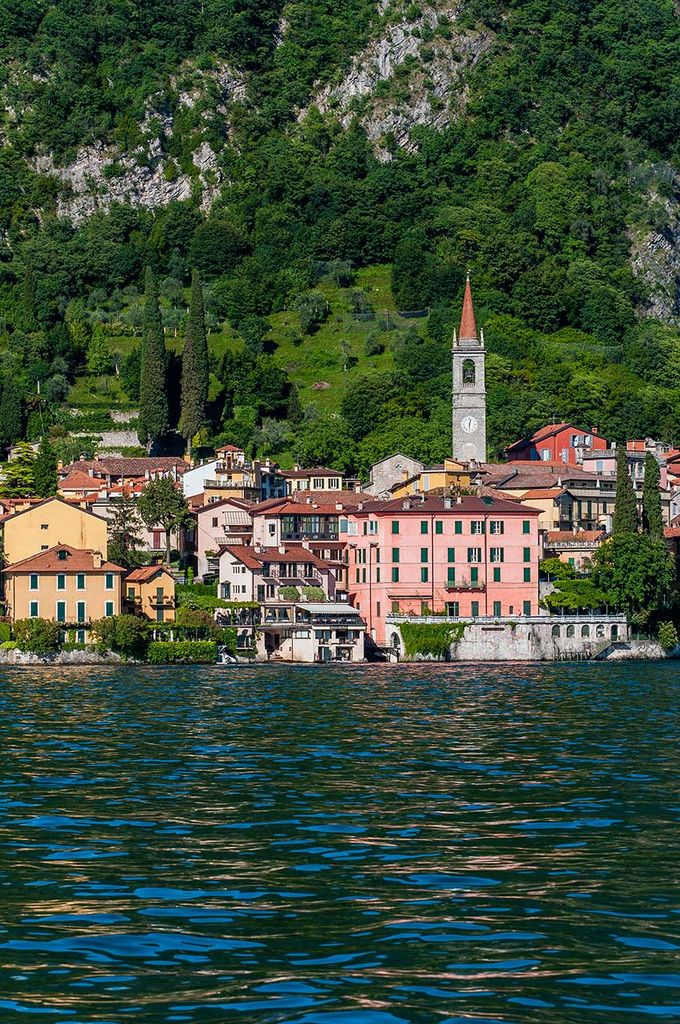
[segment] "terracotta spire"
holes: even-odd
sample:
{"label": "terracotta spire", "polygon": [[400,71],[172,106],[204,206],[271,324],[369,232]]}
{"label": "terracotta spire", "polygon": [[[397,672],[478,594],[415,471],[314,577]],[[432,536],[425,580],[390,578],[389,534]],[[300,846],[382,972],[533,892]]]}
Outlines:
{"label": "terracotta spire", "polygon": [[458,336],[459,340],[477,340],[478,338],[474,312],[469,273],[468,272],[466,282],[459,333]]}

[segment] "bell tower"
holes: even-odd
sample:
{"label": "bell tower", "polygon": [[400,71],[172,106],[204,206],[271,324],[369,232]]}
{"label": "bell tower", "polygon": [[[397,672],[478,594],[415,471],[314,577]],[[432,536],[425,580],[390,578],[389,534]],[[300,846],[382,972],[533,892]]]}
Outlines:
{"label": "bell tower", "polygon": [[486,413],[485,354],[483,332],[478,336],[475,319],[469,272],[466,281],[459,332],[454,331],[452,354],[453,385],[452,396],[452,455],[455,460],[463,462],[486,462]]}

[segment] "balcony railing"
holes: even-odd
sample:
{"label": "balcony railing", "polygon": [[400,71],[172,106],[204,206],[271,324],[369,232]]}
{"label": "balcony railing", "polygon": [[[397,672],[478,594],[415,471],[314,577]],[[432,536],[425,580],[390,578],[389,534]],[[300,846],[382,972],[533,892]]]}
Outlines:
{"label": "balcony railing", "polygon": [[473,582],[468,579],[461,579],[454,582],[447,582],[443,588],[447,591],[468,591],[466,590],[483,591],[486,589],[486,583],[482,581]]}

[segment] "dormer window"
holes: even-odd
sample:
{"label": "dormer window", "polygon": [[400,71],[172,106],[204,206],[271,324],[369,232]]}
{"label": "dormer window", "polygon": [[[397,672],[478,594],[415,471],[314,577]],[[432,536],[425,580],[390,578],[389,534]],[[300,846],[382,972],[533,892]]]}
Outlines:
{"label": "dormer window", "polygon": [[49,528],[49,524],[45,523],[43,523],[40,528],[42,529],[40,530],[46,530]]}
{"label": "dormer window", "polygon": [[58,559],[63,561],[67,559],[68,557],[68,553],[67,551],[62,549],[63,550],[59,550],[58,555]]}

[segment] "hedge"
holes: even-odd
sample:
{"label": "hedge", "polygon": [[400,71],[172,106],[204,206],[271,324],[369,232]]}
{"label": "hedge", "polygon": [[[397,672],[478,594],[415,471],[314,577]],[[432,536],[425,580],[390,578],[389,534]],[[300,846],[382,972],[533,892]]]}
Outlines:
{"label": "hedge", "polygon": [[217,643],[213,641],[156,641],[150,643],[148,647],[148,661],[152,664],[187,663],[215,663],[217,659]]}
{"label": "hedge", "polygon": [[400,627],[405,650],[406,657],[411,658],[418,654],[426,655],[445,660],[449,658],[451,645],[461,640],[467,624],[462,622],[453,624],[446,623],[434,624],[403,623]]}

